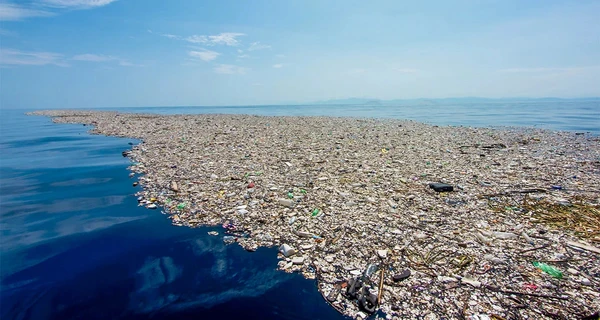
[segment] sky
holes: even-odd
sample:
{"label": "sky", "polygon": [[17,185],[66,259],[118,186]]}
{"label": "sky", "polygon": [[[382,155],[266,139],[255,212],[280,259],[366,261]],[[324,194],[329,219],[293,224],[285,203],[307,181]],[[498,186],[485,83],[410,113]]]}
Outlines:
{"label": "sky", "polygon": [[0,0],[0,108],[92,108],[109,107],[290,104],[355,97],[381,99],[445,98],[470,96],[496,98],[509,97],[599,97],[600,91],[600,1],[574,0],[451,0],[427,1],[375,0],[369,1],[337,0],[252,0]]}

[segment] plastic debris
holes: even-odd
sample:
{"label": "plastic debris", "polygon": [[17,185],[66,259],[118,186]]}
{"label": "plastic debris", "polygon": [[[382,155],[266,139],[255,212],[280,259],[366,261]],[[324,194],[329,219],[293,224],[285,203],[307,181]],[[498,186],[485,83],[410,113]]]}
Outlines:
{"label": "plastic debris", "polygon": [[284,244],[279,247],[279,251],[286,257],[288,257],[294,255],[296,252],[297,251],[290,246],[286,244]]}
{"label": "plastic debris", "polygon": [[301,257],[296,257],[292,258],[292,263],[295,265],[301,265],[303,264],[305,259],[303,258],[305,257],[299,256]]}
{"label": "plastic debris", "polygon": [[440,183],[430,183],[429,185],[434,191],[439,192],[449,192],[453,191],[453,186],[448,184]]}
{"label": "plastic debris", "polygon": [[400,273],[396,274],[392,276],[392,280],[395,282],[398,282],[408,278],[411,274],[411,271],[407,269],[408,270],[405,270]]}
{"label": "plastic debris", "polygon": [[555,268],[549,265],[542,262],[532,262],[533,265],[537,268],[541,270],[555,278],[561,279],[564,277],[563,276],[562,272]]}

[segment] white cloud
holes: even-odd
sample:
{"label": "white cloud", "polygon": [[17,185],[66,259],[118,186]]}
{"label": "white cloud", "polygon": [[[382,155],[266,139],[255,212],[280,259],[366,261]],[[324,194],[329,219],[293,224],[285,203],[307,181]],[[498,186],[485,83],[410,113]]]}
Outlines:
{"label": "white cloud", "polygon": [[[216,35],[193,35],[185,37],[180,36],[171,34],[159,34],[162,36],[172,39],[180,40],[185,41],[196,44],[203,44],[211,46],[218,45],[235,46],[239,46],[240,42],[237,38],[246,35],[242,33],[221,33]],[[150,29],[148,32],[153,33]]]}
{"label": "white cloud", "polygon": [[131,67],[141,67],[145,65],[135,64],[130,62],[126,60],[120,60],[119,63],[120,66]]}
{"label": "white cloud", "polygon": [[240,33],[222,33],[218,35],[208,36],[209,40],[210,43],[215,44],[224,44],[228,46],[236,46],[240,43],[239,42],[236,38],[240,36],[244,36],[246,34]]}
{"label": "white cloud", "polygon": [[42,0],[26,2],[21,4],[16,4],[9,2],[0,0],[0,21],[16,21],[34,17],[42,17],[53,16],[61,10],[67,10],[88,9],[95,8],[107,5],[118,0]]}
{"label": "white cloud", "polygon": [[236,56],[241,59],[248,58],[251,56],[247,54],[243,54]]}
{"label": "white cloud", "polygon": [[270,49],[272,47],[269,45],[260,44],[260,42],[253,42],[253,44],[252,42],[247,50],[249,51],[253,51],[266,49]]}
{"label": "white cloud", "polygon": [[282,68],[284,65],[280,63],[276,64],[275,64],[271,67],[276,68]]}
{"label": "white cloud", "polygon": [[208,42],[208,37],[203,35],[194,35],[187,37],[183,39],[180,37],[172,35],[166,35],[167,37],[175,39],[183,40],[187,41],[191,43],[203,43],[203,44]]}
{"label": "white cloud", "polygon": [[117,62],[121,66],[141,66],[143,65],[138,65],[130,62],[130,61],[114,56],[98,54],[92,54],[86,53],[88,54],[82,54],[73,56],[70,60],[89,62],[95,62],[99,63],[106,62]]}
{"label": "white cloud", "polygon": [[30,8],[10,3],[4,2],[0,2],[0,21],[15,21],[20,20],[31,17],[51,16],[53,13],[47,11]]}
{"label": "white cloud", "polygon": [[178,35],[168,34],[164,34],[162,35],[168,38],[182,40],[181,37],[177,36]]}
{"label": "white cloud", "polygon": [[210,36],[202,35],[193,35],[182,39],[191,43],[196,43],[200,44],[200,43],[212,46],[216,45],[220,45],[235,46],[239,45],[239,40],[236,38],[245,35],[242,33],[221,33],[217,35],[208,35]]}
{"label": "white cloud", "polygon": [[41,0],[41,4],[51,7],[61,8],[80,9],[85,9],[104,6],[116,1],[118,0]]}
{"label": "white cloud", "polygon": [[220,64],[222,65],[219,65],[214,68],[214,72],[220,74],[245,74],[248,70],[249,69],[243,67],[232,65],[224,64]]}
{"label": "white cloud", "polygon": [[287,57],[283,54],[276,54],[275,56],[278,58],[284,58]]}
{"label": "white cloud", "polygon": [[24,52],[19,50],[11,49],[6,49],[0,48],[0,65],[6,66],[13,65],[33,65],[37,66],[48,65],[54,65],[58,66],[65,67],[69,66],[64,60],[62,55],[57,53],[47,52]]}
{"label": "white cloud", "polygon": [[82,61],[97,62],[104,62],[108,61],[117,60],[117,58],[112,56],[101,55],[95,54],[81,54],[73,57],[72,60]]}
{"label": "white cloud", "polygon": [[220,54],[217,52],[204,49],[201,51],[189,51],[188,53],[191,57],[200,59],[204,61],[211,61],[216,59]]}

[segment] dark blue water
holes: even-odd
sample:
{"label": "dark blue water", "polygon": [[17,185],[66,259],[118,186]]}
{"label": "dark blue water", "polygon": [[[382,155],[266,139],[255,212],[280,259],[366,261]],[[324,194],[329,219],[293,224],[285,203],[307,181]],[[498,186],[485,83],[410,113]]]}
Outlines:
{"label": "dark blue water", "polygon": [[[0,110],[0,319],[115,319],[122,318],[185,319],[189,318],[214,319],[246,318],[267,319],[340,319],[340,315],[326,304],[316,289],[315,282],[275,270],[277,261],[275,248],[262,248],[252,254],[236,246],[225,246],[219,237],[208,236],[207,231],[219,229],[174,227],[162,213],[138,207],[134,195],[136,191],[126,169],[129,163],[121,154],[135,140],[91,135],[85,132],[90,128],[79,125],[52,124],[49,118],[24,116],[24,110]],[[402,118],[443,125],[488,126],[533,126],[557,130],[588,131],[600,136],[600,101],[580,101],[436,105],[413,107],[373,106],[283,106],[142,108],[118,109],[123,112],[182,113],[219,113],[281,115],[315,115]]]}
{"label": "dark blue water", "polygon": [[219,228],[198,228],[176,227],[159,211],[151,211],[137,206],[132,180],[128,178],[128,160],[120,155],[135,140],[91,135],[86,133],[88,126],[52,124],[50,118],[25,116],[22,111],[1,110],[0,139],[0,227],[0,319],[173,319],[230,319],[234,318],[275,319],[342,319],[336,311],[328,306],[317,291],[315,282],[303,279],[300,275],[276,271],[276,248],[266,248],[250,253],[235,245],[225,246],[220,237],[209,236],[206,232]]}

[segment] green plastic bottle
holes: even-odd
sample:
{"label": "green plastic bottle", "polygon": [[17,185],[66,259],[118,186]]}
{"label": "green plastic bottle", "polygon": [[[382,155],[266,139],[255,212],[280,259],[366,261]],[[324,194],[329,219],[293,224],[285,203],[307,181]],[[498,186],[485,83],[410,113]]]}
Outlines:
{"label": "green plastic bottle", "polygon": [[547,264],[540,262],[535,261],[531,263],[537,268],[545,272],[553,277],[558,279],[562,279],[564,277],[563,276],[562,272],[555,268]]}

